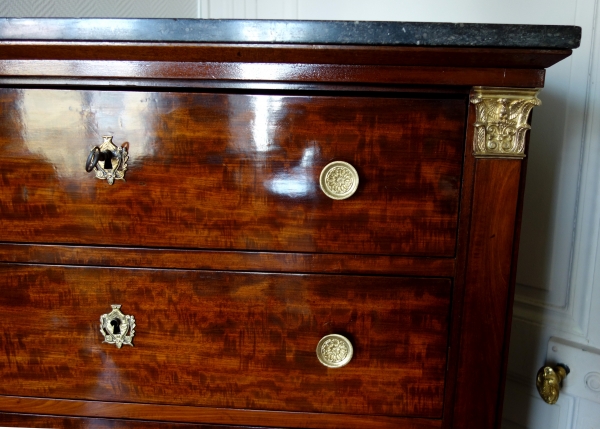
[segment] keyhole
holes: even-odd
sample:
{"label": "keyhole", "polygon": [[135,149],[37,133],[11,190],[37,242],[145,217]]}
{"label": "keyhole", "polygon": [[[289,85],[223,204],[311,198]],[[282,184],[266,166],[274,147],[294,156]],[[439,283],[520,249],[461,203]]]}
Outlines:
{"label": "keyhole", "polygon": [[109,151],[105,151],[107,152],[102,152],[100,155],[99,160],[104,162],[104,169],[108,170],[113,168],[112,163],[112,153]]}
{"label": "keyhole", "polygon": [[119,335],[120,333],[120,321],[117,319],[115,319],[110,322],[110,325],[114,326],[113,327],[113,335]]}

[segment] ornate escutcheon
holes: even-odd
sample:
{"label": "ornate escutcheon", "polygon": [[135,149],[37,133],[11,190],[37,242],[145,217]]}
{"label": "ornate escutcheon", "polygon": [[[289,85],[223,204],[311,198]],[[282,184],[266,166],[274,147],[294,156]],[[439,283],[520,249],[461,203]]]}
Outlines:
{"label": "ornate escutcheon", "polygon": [[336,200],[340,200],[348,198],[354,194],[358,188],[359,178],[358,174],[354,167],[350,164],[342,161],[335,161],[327,165],[323,169],[320,175],[320,186],[323,192],[329,197]]}
{"label": "ornate escutcheon", "polygon": [[130,315],[125,315],[120,311],[121,305],[111,305],[113,310],[110,313],[104,314],[100,317],[100,331],[106,340],[102,343],[114,344],[120,349],[123,344],[133,346],[132,341],[135,331],[135,318]]}
{"label": "ornate escutcheon", "polygon": [[322,338],[317,345],[316,353],[319,360],[323,365],[332,368],[339,368],[344,366],[349,363],[353,355],[353,347],[350,341],[344,336],[336,334],[331,334]]}
{"label": "ornate escutcheon", "polygon": [[554,404],[558,401],[560,386],[564,378],[569,374],[570,370],[566,365],[558,364],[553,368],[549,366],[541,367],[537,374],[536,381],[537,390],[544,401],[549,404]]}
{"label": "ornate escutcheon", "polygon": [[95,175],[99,179],[106,180],[111,186],[115,180],[121,180],[125,181],[124,177],[127,166],[129,145],[126,141],[120,148],[115,145],[112,140],[113,136],[103,136],[103,144],[99,147],[97,146],[92,149],[87,159],[85,168],[87,172],[96,171]]}

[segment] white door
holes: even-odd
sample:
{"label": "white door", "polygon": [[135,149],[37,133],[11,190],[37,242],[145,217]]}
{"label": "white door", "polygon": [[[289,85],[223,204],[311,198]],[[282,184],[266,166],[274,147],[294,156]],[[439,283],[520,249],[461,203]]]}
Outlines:
{"label": "white door", "polygon": [[[543,105],[534,109],[526,193],[507,385],[502,429],[600,429],[600,394],[583,397],[561,394],[557,405],[547,405],[538,397],[534,382],[537,369],[544,363],[549,337],[556,337],[600,349],[600,104],[600,31],[593,31],[600,22],[600,0],[232,0],[131,0],[119,2],[112,0],[29,0],[25,1],[0,1],[0,16],[73,16],[290,19],[375,20],[577,25],[583,28],[582,46],[571,57],[547,70],[546,87],[540,95]],[[570,385],[582,385],[586,371],[578,371],[579,379],[566,379]],[[565,364],[578,369],[579,358]],[[600,367],[589,370],[600,374]]]}

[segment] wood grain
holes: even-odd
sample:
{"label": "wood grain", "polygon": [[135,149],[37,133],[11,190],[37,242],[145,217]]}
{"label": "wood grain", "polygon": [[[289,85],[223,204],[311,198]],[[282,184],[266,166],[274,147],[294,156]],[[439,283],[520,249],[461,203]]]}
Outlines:
{"label": "wood grain", "polygon": [[[11,427],[44,428],[42,429],[53,428],[84,429],[241,429],[238,426],[184,423],[170,423],[145,420],[94,418],[70,417],[63,417],[36,415],[31,415],[0,413],[0,425]],[[246,426],[246,429],[261,429],[255,426],[251,428]],[[2,400],[0,397],[0,404]]]}
{"label": "wood grain", "polygon": [[[448,357],[448,367],[445,397],[445,408],[443,424],[443,429],[453,429],[458,367],[461,349],[460,344],[465,286],[469,257],[469,250],[472,216],[476,160],[473,154],[473,144],[475,136],[475,129],[473,125],[477,118],[474,105],[470,103],[467,121],[461,195],[459,214],[459,233],[457,239],[457,249],[455,263],[455,272],[453,278],[452,312],[449,339],[451,347]],[[476,408],[470,408],[471,413]]]}
{"label": "wood grain", "polygon": [[497,420],[498,396],[503,380],[505,331],[510,322],[507,318],[507,306],[510,301],[512,262],[521,174],[521,160],[486,159],[476,161],[469,253],[466,272],[460,346],[460,355],[457,378],[453,428],[494,428]]}
{"label": "wood grain", "polygon": [[[409,418],[398,418],[379,416],[357,416],[342,414],[273,412],[246,410],[204,408],[177,406],[163,406],[159,405],[85,401],[61,400],[0,396],[0,410],[18,412],[22,411],[44,415],[84,416],[128,419],[124,422],[136,424],[135,420],[163,420],[171,422],[208,422],[208,428],[212,429],[211,423],[229,425],[241,424],[247,429],[251,426],[258,426],[312,429],[363,429],[367,427],[375,429],[440,429],[441,420]],[[73,419],[60,419],[61,427],[69,428],[78,423]],[[99,423],[107,420],[86,420],[85,423]],[[122,423],[118,422],[117,428],[122,428]],[[229,429],[230,425],[217,428]],[[20,421],[20,415],[15,421]],[[206,429],[203,425],[199,429]]]}
{"label": "wood grain", "polygon": [[455,262],[453,258],[430,258],[365,255],[309,254],[305,253],[189,250],[87,246],[39,245],[8,243],[0,243],[0,261],[5,262],[98,266],[191,269],[201,269],[243,271],[349,274],[379,274],[413,276],[429,276],[432,272],[441,277],[452,277],[455,272]]}
{"label": "wood grain", "polygon": [[48,77],[81,78],[101,78],[172,79],[223,81],[281,81],[290,82],[349,83],[435,85],[462,85],[501,86],[535,88],[544,86],[545,72],[544,68],[509,68],[410,66],[389,66],[314,64],[245,63],[241,62],[233,63],[203,62],[205,63],[136,61],[56,60],[0,60],[0,77],[20,76],[33,78]]}
{"label": "wood grain", "polygon": [[[260,274],[195,271],[77,267],[50,267],[3,264],[0,268],[0,329],[4,334],[0,339],[0,394],[111,401],[289,411],[387,415],[438,418],[442,416],[451,281],[442,279],[317,275]],[[123,313],[134,315],[137,324],[133,347],[103,344],[98,322],[100,315],[111,312],[110,304],[121,304]],[[323,336],[333,333],[345,335],[354,343],[354,358],[345,368],[328,369],[315,358],[316,345]]]}
{"label": "wood grain", "polygon": [[[37,41],[0,41],[0,363],[0,424],[73,428],[232,428],[236,427],[336,429],[498,429],[510,322],[524,170],[522,161],[472,158],[474,110],[467,100],[472,86],[543,88],[545,68],[572,54],[570,50],[237,43],[180,43]],[[108,133],[118,145],[128,141],[131,152],[126,181],[110,186],[83,171],[88,152]],[[320,192],[317,179],[323,166],[336,159],[352,163],[360,174],[359,190],[350,200],[331,201]],[[136,317],[135,347],[103,345],[98,320],[113,304]],[[341,370],[326,369],[315,359],[316,342],[329,332],[347,335],[356,347],[353,361]]]}
{"label": "wood grain", "polygon": [[[14,242],[115,245],[156,247],[426,256],[454,256],[455,249],[465,113],[464,98],[406,98],[286,96],[160,92],[152,93],[96,91],[28,90],[4,90],[0,92],[0,162],[3,166],[0,192],[1,240]],[[116,145],[129,141],[130,153],[126,182],[118,181],[112,186],[85,172],[84,165],[91,147],[102,143],[101,135],[113,134]],[[352,163],[361,178],[357,193],[347,200],[333,201],[319,189],[319,175],[324,166],[335,159]]]}
{"label": "wood grain", "polygon": [[370,65],[444,66],[457,67],[546,68],[571,55],[571,49],[528,49],[486,48],[422,47],[400,46],[355,46],[324,45],[239,43],[235,44],[217,43],[179,43],[91,42],[73,41],[69,42],[33,41],[0,41],[0,59],[31,59],[149,61],[214,62],[282,63]]}
{"label": "wood grain", "polygon": [[[529,141],[530,133],[526,137],[526,153],[527,157],[521,162],[519,191],[517,198],[517,213],[515,217],[515,225],[511,266],[506,306],[506,317],[504,333],[504,340],[501,365],[500,378],[500,386],[497,398],[496,427],[501,427],[503,418],[503,403],[505,395],[506,383],[506,379],[508,371],[508,365],[514,301],[518,263],[519,241],[522,224],[522,216],[526,182],[527,164],[529,157]],[[533,113],[530,117],[530,125],[532,117]]]}

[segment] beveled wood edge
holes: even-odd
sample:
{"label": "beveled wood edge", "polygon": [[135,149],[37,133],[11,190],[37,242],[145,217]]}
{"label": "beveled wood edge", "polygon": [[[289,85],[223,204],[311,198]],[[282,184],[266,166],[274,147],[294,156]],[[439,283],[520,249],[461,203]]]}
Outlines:
{"label": "beveled wood edge", "polygon": [[312,94],[327,95],[331,94],[352,96],[359,95],[374,97],[416,96],[430,96],[456,98],[468,97],[471,86],[442,86],[373,84],[290,82],[225,81],[211,80],[148,79],[122,78],[82,78],[60,77],[0,77],[0,87],[19,88],[56,88],[62,89],[69,88],[104,89],[109,86],[110,90],[145,91],[167,91],[190,92],[208,91],[213,92],[231,92],[247,94],[302,95]]}
{"label": "beveled wood edge", "polygon": [[36,244],[0,243],[0,261],[6,263],[56,264],[63,265],[87,265],[141,268],[217,270],[259,272],[280,272],[342,274],[358,274],[418,276],[430,276],[433,271],[437,277],[450,277],[454,276],[455,262],[454,258],[439,258],[336,254],[321,254],[195,250],[146,248],[103,247]]}
{"label": "beveled wood edge", "polygon": [[[499,407],[504,399],[499,395],[503,390],[503,369],[506,363],[506,329],[510,324],[508,307],[512,301],[514,263],[513,259],[518,215],[518,204],[522,175],[522,159],[483,158],[475,161],[475,185],[473,198],[471,227],[468,251],[470,255],[466,266],[463,302],[467,303],[461,310],[462,328],[460,332],[460,347],[456,380],[453,427],[474,427],[489,429],[496,428]],[[489,201],[489,193],[496,193],[496,199],[488,205],[478,204],[484,200]]]}
{"label": "beveled wood edge", "polygon": [[[454,322],[451,326],[451,344],[455,344],[455,350],[449,353],[448,391],[445,400],[444,424],[442,428],[466,427],[472,424],[484,428],[500,427],[505,375],[508,353],[514,284],[516,275],[516,260],[524,186],[526,159],[506,159],[498,158],[476,159],[472,151],[475,131],[474,123],[477,119],[475,106],[469,102],[467,121],[467,132],[465,152],[465,169],[470,169],[471,179],[463,178],[463,192],[470,192],[471,196],[463,214],[462,199],[459,217],[459,229],[464,232],[458,235],[457,261],[453,305],[453,318]],[[499,254],[493,245],[486,249],[488,253],[480,251],[483,239],[495,240],[495,234],[474,239],[478,230],[490,225],[490,219],[482,218],[471,219],[471,213],[476,210],[473,202],[476,192],[482,193],[497,192],[516,180],[518,185],[512,187],[518,194],[515,212],[514,231],[510,231],[505,238],[512,241],[510,248],[512,258],[508,267],[494,266],[495,273],[483,273],[484,281],[469,284],[468,280],[478,265],[476,259],[469,260],[467,255],[472,252],[471,247],[478,248],[480,261],[493,260]],[[475,357],[472,350],[465,350],[465,343],[472,343],[480,328],[472,320],[463,325],[463,320],[468,316],[463,304],[467,296],[480,293],[476,311],[479,321],[489,318],[490,298],[500,301],[506,300],[506,318],[502,320],[502,329],[496,327],[501,333],[489,331],[491,347],[479,348]],[[504,166],[499,171],[513,169],[515,164],[520,166],[518,177],[496,178],[492,183],[477,177],[477,166],[491,165]],[[477,384],[481,387],[467,403],[454,407],[455,398],[468,396],[464,384]],[[504,292],[497,292],[493,297],[487,290],[494,283],[507,283]],[[498,375],[498,380],[484,380],[483,373],[489,373],[494,378]],[[475,369],[473,363],[475,358],[482,366]],[[526,134],[525,152],[528,148],[529,133]],[[465,366],[463,361],[471,358],[471,363]],[[494,394],[495,401],[485,401]],[[462,224],[464,215],[466,225]],[[501,182],[504,186],[498,187]]]}
{"label": "beveled wood edge", "polygon": [[458,67],[359,65],[256,63],[180,62],[68,60],[0,60],[0,77],[22,77],[39,78],[43,77],[84,78],[114,78],[201,80],[229,80],[233,81],[347,83],[438,85],[487,86],[508,87],[544,87],[545,69]]}
{"label": "beveled wood edge", "polygon": [[459,66],[525,68],[547,68],[573,54],[571,49],[500,48],[456,47],[378,46],[302,44],[200,43],[123,42],[81,41],[20,41],[0,40],[0,59],[31,59],[86,60],[153,61],[275,63],[390,65]]}
{"label": "beveled wood edge", "polygon": [[255,426],[221,425],[175,422],[167,422],[143,420],[122,420],[112,418],[61,416],[20,413],[8,413],[0,412],[0,424],[9,427],[16,427],[39,428],[48,429],[48,428],[91,429],[121,428],[166,429],[266,429],[263,427]]}
{"label": "beveled wood edge", "polygon": [[[517,273],[519,246],[522,223],[522,219],[525,191],[527,168],[529,147],[530,133],[527,133],[526,137],[525,152],[525,156],[521,163],[521,176],[519,193],[517,203],[517,216],[515,222],[516,226],[513,241],[513,247],[508,298],[505,327],[504,346],[502,354],[503,364],[501,370],[500,383],[500,388],[498,393],[496,419],[496,427],[500,428],[502,423],[502,418],[506,385],[506,381],[508,370],[508,363],[512,325],[513,312]],[[529,122],[532,126],[533,111],[530,115]]]}
{"label": "beveled wood edge", "polygon": [[474,124],[476,120],[475,109],[473,105],[467,102],[465,107],[467,111],[466,116],[464,158],[462,176],[461,180],[462,184],[459,206],[455,272],[452,295],[452,307],[449,326],[449,345],[445,388],[444,399],[444,412],[443,429],[453,429],[453,416],[455,392],[456,387],[460,347],[461,319],[465,285],[465,278],[468,259],[469,239],[469,233],[471,226],[471,217],[475,175],[475,159],[472,149],[475,132]]}
{"label": "beveled wood edge", "polygon": [[12,396],[0,396],[0,411],[7,412],[60,416],[112,418],[174,422],[191,422],[221,424],[314,429],[363,429],[367,427],[375,429],[424,429],[441,428],[441,420],[400,417],[368,416],[342,414],[308,413],[233,409],[129,403],[39,398]]}

